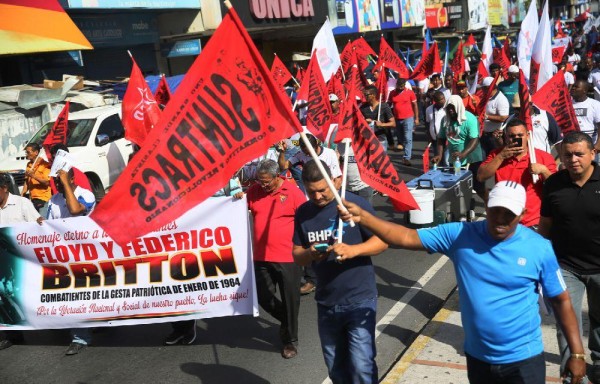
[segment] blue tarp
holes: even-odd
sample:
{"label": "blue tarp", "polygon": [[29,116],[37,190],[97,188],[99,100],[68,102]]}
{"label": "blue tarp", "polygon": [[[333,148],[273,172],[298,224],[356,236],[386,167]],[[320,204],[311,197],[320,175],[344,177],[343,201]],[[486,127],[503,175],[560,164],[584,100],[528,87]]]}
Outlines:
{"label": "blue tarp", "polygon": [[[167,82],[172,93],[176,93],[175,92],[183,79],[184,75],[176,75],[178,76],[167,77]],[[160,76],[156,75],[146,76],[146,80],[153,94],[155,92],[160,80]],[[114,86],[114,93],[118,95],[120,100],[122,100],[126,90],[128,83],[122,83]]]}

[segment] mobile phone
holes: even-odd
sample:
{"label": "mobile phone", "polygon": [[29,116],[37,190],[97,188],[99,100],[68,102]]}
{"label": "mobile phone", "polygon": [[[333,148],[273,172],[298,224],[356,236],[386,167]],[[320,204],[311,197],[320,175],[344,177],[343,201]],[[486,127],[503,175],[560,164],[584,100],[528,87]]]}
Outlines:
{"label": "mobile phone", "polygon": [[513,138],[512,142],[514,147],[522,147],[523,143],[523,141],[522,137],[515,137],[517,138]]}
{"label": "mobile phone", "polygon": [[317,252],[323,253],[327,251],[327,249],[329,246],[328,244],[320,243],[319,244],[315,244],[314,247]]}

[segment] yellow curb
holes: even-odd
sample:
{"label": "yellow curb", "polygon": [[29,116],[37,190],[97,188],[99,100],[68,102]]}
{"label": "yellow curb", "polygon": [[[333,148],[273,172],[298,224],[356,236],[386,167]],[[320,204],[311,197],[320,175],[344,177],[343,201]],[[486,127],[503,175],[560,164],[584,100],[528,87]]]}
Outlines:
{"label": "yellow curb", "polygon": [[415,340],[406,351],[402,357],[388,373],[384,379],[379,384],[396,384],[420,354],[440,327],[452,313],[457,311],[458,305],[458,297],[457,292],[454,292],[446,304],[436,315],[426,327],[422,333]]}

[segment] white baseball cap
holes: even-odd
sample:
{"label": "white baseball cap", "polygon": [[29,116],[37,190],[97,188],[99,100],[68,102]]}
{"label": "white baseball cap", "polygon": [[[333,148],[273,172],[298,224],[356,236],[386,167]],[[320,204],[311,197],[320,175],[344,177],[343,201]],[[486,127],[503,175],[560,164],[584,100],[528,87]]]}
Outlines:
{"label": "white baseball cap", "polygon": [[510,65],[508,69],[508,73],[519,73],[519,68],[515,65]]}
{"label": "white baseball cap", "polygon": [[493,77],[485,77],[482,81],[481,86],[484,87],[489,87],[492,83],[494,79]]}
{"label": "white baseball cap", "polygon": [[490,190],[487,206],[488,208],[497,207],[503,207],[509,210],[518,216],[522,213],[525,207],[526,199],[526,192],[524,187],[519,183],[512,181],[502,181],[497,183],[491,191]]}
{"label": "white baseball cap", "polygon": [[337,101],[339,100],[338,96],[335,94],[329,94],[329,100],[330,102]]}

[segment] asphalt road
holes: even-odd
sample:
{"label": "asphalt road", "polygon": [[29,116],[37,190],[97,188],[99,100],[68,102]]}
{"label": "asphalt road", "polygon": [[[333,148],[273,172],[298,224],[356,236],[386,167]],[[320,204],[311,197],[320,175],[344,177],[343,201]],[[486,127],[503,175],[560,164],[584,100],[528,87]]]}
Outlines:
{"label": "asphalt road", "polygon": [[[299,355],[291,360],[281,359],[277,322],[262,311],[260,317],[241,316],[201,320],[197,321],[198,335],[196,342],[189,346],[163,346],[164,339],[171,331],[169,324],[158,324],[104,328],[95,330],[93,345],[78,355],[65,357],[64,352],[70,340],[67,330],[30,331],[26,333],[26,343],[0,351],[0,383],[149,383],[238,383],[251,384],[274,383],[322,383],[328,378],[320,349],[316,323],[316,305],[312,294],[302,298],[300,314]],[[444,256],[393,249],[389,249],[374,259],[379,294],[377,336],[378,362],[380,378],[389,370],[422,329],[441,307],[455,287],[455,279],[451,263]],[[377,196],[374,204],[381,218],[402,222],[402,215],[392,211],[389,203],[382,196]],[[420,174],[420,161],[416,160],[412,168],[397,166],[406,181]],[[416,150],[413,158],[419,159],[423,150]],[[393,161],[398,164],[398,153],[391,153]]]}

